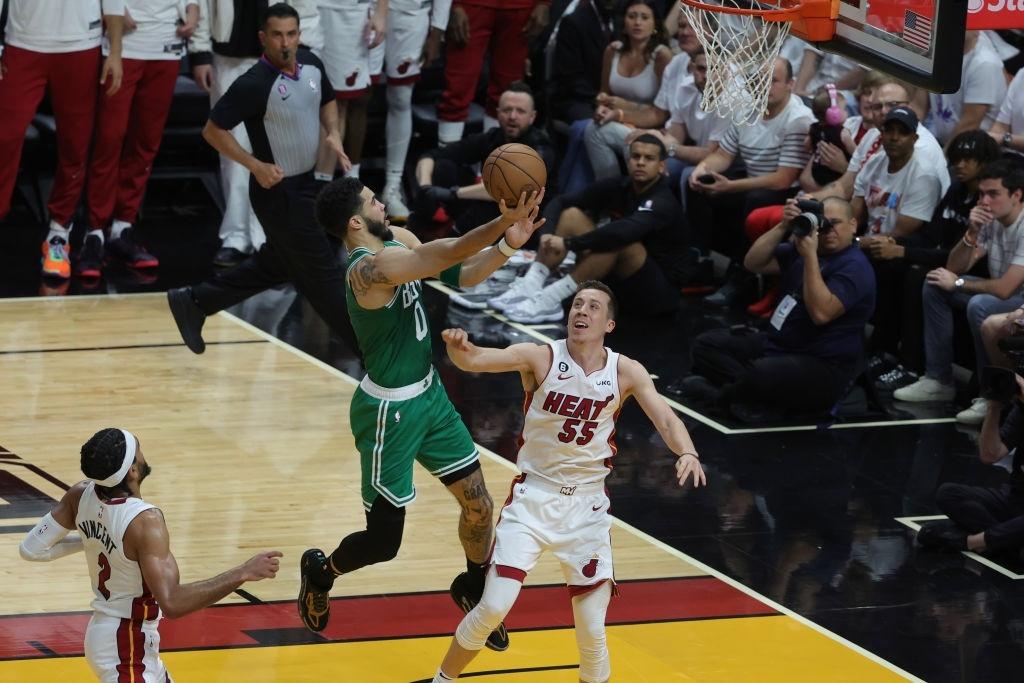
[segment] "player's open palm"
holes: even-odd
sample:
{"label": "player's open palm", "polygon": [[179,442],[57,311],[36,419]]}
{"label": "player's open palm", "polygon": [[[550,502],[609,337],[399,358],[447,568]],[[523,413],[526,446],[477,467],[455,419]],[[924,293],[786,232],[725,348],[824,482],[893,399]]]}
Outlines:
{"label": "player's open palm", "polygon": [[462,352],[469,352],[473,346],[469,340],[468,333],[464,330],[460,328],[450,328],[442,331],[442,339],[450,350]]}
{"label": "player's open palm", "polygon": [[545,219],[537,220],[544,195],[543,187],[539,192],[532,192],[528,200],[525,192],[521,195],[516,207],[508,208],[503,199],[499,203],[499,208],[504,216],[515,221],[505,232],[505,239],[509,246],[516,249],[521,248],[529,239],[535,231],[545,223]]}
{"label": "player's open palm", "polygon": [[279,570],[279,558],[284,555],[279,551],[264,551],[250,558],[242,567],[242,573],[244,582],[258,581],[263,579],[274,578]]}
{"label": "player's open palm", "polygon": [[706,476],[702,468],[699,460],[691,455],[685,455],[677,459],[675,466],[679,484],[681,486],[685,485],[688,478],[692,477],[694,487],[706,485]]}

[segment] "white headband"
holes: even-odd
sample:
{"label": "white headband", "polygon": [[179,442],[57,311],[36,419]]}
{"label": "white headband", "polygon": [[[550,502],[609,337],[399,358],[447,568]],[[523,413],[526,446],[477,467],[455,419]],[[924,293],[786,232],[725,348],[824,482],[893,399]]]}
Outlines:
{"label": "white headband", "polygon": [[117,471],[106,478],[101,480],[93,478],[91,479],[98,485],[108,487],[118,484],[124,479],[128,471],[134,462],[137,448],[137,439],[129,432],[122,429],[121,431],[124,436],[126,444],[124,459],[120,467]]}

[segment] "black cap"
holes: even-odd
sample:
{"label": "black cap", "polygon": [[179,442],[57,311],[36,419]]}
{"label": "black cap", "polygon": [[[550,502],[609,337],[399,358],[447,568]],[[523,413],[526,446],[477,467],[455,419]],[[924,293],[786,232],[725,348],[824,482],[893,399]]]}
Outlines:
{"label": "black cap", "polygon": [[900,106],[892,109],[885,117],[883,122],[883,126],[891,121],[896,121],[902,123],[910,133],[916,133],[919,124],[919,120],[915,112],[907,106]]}

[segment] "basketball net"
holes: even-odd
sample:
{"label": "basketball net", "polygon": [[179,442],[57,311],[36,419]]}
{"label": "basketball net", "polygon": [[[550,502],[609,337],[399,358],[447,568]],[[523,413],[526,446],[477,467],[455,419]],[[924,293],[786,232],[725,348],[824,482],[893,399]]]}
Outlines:
{"label": "basketball net", "polygon": [[788,2],[759,2],[748,0],[702,0],[694,3],[682,2],[681,7],[705,52],[708,70],[701,106],[706,111],[713,112],[740,125],[751,125],[760,120],[766,109],[766,102],[771,84],[775,61],[792,25],[789,21],[770,21],[761,15],[748,12],[764,10],[771,11],[800,3]]}

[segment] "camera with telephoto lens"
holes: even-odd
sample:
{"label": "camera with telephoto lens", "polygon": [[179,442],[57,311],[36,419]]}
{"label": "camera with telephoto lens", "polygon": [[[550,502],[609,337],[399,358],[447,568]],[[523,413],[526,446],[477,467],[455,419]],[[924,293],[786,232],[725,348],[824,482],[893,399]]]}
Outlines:
{"label": "camera with telephoto lens", "polygon": [[789,234],[800,237],[808,236],[812,231],[823,232],[831,228],[831,223],[824,218],[824,205],[821,201],[810,199],[797,200],[796,206],[802,212],[790,221],[789,228]]}

